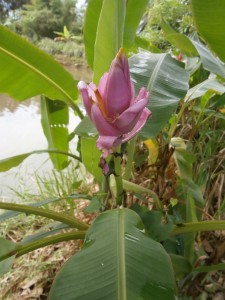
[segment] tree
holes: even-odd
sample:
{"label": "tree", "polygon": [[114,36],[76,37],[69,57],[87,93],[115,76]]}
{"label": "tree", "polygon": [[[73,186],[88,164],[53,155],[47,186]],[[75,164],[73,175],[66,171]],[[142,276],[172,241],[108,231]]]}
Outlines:
{"label": "tree", "polygon": [[149,8],[147,15],[148,16],[148,20],[142,33],[142,35],[146,38],[153,44],[159,48],[164,49],[169,46],[168,42],[165,40],[163,32],[161,29],[161,21],[163,17],[174,29],[181,33],[188,34],[193,30],[191,23],[193,25],[192,19],[189,0],[155,0]]}
{"label": "tree", "polygon": [[9,18],[10,14],[11,12],[13,16],[14,14],[15,16],[15,10],[21,9],[23,5],[29,2],[29,0],[0,0],[0,22],[4,23],[8,16]]}
{"label": "tree", "polygon": [[13,23],[12,26],[16,32],[26,36],[35,41],[43,37],[54,38],[55,36],[54,31],[62,31],[63,26],[67,26],[68,30],[72,32],[77,32],[77,27],[79,30],[80,26],[77,26],[76,6],[76,0],[67,0],[63,1],[59,0],[52,0],[48,1],[44,0],[32,0],[28,3],[25,3],[22,7],[21,15],[20,19]]}

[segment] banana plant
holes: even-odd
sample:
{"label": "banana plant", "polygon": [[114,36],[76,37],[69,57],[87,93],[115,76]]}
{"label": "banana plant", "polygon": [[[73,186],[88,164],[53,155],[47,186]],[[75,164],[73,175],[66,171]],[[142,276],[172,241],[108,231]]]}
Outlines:
{"label": "banana plant", "polygon": [[[72,256],[65,264],[56,276],[48,298],[52,300],[63,299],[67,300],[80,299],[164,299],[168,300],[177,299],[176,281],[183,278],[190,272],[201,272],[202,269],[192,268],[194,234],[199,231],[224,229],[225,224],[223,220],[207,222],[199,221],[193,208],[196,201],[203,201],[200,189],[193,182],[190,156],[176,145],[169,144],[175,149],[174,156],[182,183],[179,187],[184,188],[181,195],[187,202],[187,217],[181,225],[168,218],[166,223],[160,222],[164,216],[163,206],[156,192],[126,180],[132,177],[132,165],[137,133],[141,139],[154,138],[165,128],[180,103],[189,103],[198,95],[208,91],[213,83],[204,84],[204,88],[198,86],[188,94],[190,71],[185,68],[185,64],[168,54],[156,54],[141,50],[134,54],[130,51],[136,40],[136,30],[149,1],[143,1],[137,6],[135,0],[126,1],[90,0],[87,7],[84,29],[84,37],[87,61],[93,70],[93,83],[76,82],[58,63],[19,36],[0,25],[0,92],[8,94],[19,101],[35,95],[42,95],[42,123],[49,145],[49,149],[38,150],[49,152],[57,169],[63,169],[69,162],[61,157],[69,156],[82,162],[88,171],[95,177],[100,189],[99,197],[77,194],[68,196],[69,200],[85,198],[100,212],[92,224],[85,223],[67,212],[56,212],[47,208],[43,205],[62,199],[47,199],[41,203],[27,205],[7,203],[0,203],[0,208],[10,211],[0,215],[0,221],[15,217],[19,213],[39,215],[57,222],[50,231],[42,232],[17,244],[1,238],[0,259],[0,274],[9,271],[15,258],[39,248],[62,241],[82,239],[84,243],[80,252]],[[68,131],[59,125],[68,123],[68,105],[82,119],[75,132],[81,139],[81,150],[80,157],[68,152]],[[148,195],[153,201],[154,211],[146,211],[144,207],[126,208],[126,192],[130,192]],[[212,68],[199,40],[195,37],[188,42],[187,55],[199,55],[208,68]],[[20,163],[34,152],[22,154],[0,161],[0,171],[5,171]],[[183,256],[168,250],[168,243],[177,239],[179,235],[188,236]],[[77,100],[79,89],[88,116],[84,117]],[[213,68],[222,77],[223,73],[222,63],[217,61]],[[168,136],[172,137],[178,121],[183,115],[179,114]],[[215,89],[223,90],[219,82],[214,83]],[[126,156],[126,163],[121,159]],[[123,179],[123,171],[127,175]]]}

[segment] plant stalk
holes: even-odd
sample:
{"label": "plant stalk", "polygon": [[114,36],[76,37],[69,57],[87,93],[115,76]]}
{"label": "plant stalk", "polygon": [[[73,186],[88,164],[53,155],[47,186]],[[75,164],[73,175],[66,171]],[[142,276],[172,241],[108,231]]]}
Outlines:
{"label": "plant stalk", "polygon": [[180,234],[196,232],[207,231],[221,230],[225,230],[225,220],[215,220],[213,221],[202,221],[189,223],[185,223],[180,225],[175,225],[172,231],[171,235],[176,235]]}
{"label": "plant stalk", "polygon": [[123,178],[126,180],[130,180],[132,175],[133,167],[133,163],[134,159],[135,149],[137,138],[137,136],[130,140],[129,144],[128,142],[127,153],[127,159],[125,171]]}
{"label": "plant stalk", "polygon": [[72,228],[76,228],[80,230],[85,230],[89,228],[89,225],[81,221],[73,216],[63,213],[61,213],[55,212],[51,210],[33,207],[28,206],[19,204],[9,203],[3,202],[5,203],[0,202],[0,209],[3,209],[16,211],[23,212],[27,214],[32,214],[41,216],[58,221],[68,225]]}
{"label": "plant stalk", "polygon": [[128,180],[123,180],[123,184],[124,190],[132,192],[143,193],[145,193],[149,195],[154,201],[157,209],[159,209],[161,212],[163,209],[163,207],[161,202],[156,193],[146,188],[131,182],[127,181]]}
{"label": "plant stalk", "polygon": [[81,120],[85,117],[84,116],[82,112],[77,104],[70,100],[69,99],[68,103],[71,107],[77,114]]}
{"label": "plant stalk", "polygon": [[0,257],[0,261],[2,261],[14,255],[17,257],[21,256],[25,254],[43,247],[65,241],[80,239],[84,239],[86,234],[86,231],[76,231],[72,232],[64,233],[44,238],[40,240],[24,245],[20,245],[15,249],[1,256]]}
{"label": "plant stalk", "polygon": [[17,253],[16,256],[17,257],[21,256],[27,253],[35,250],[49,245],[58,243],[60,242],[73,240],[80,239],[84,239],[86,234],[86,231],[76,231],[72,232],[64,233],[49,237],[44,238],[38,241],[33,242],[26,245],[24,245],[19,248]]}
{"label": "plant stalk", "polygon": [[119,146],[113,154],[114,156],[114,165],[115,173],[116,191],[117,189],[116,199],[117,205],[122,205],[123,203],[124,197],[123,182],[122,177],[121,160],[121,156],[117,153],[120,153],[120,148]]}

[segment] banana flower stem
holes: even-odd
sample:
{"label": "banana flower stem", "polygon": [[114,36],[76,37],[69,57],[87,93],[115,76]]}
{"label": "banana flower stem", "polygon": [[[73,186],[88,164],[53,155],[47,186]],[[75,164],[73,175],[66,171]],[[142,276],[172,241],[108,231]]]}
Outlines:
{"label": "banana flower stem", "polygon": [[134,138],[130,140],[127,149],[127,159],[125,171],[124,176],[124,180],[130,180],[132,175],[133,167],[134,158],[136,142],[137,141],[137,137],[134,137]]}
{"label": "banana flower stem", "polygon": [[113,153],[114,159],[115,178],[116,184],[117,193],[116,198],[117,205],[122,205],[123,203],[124,197],[123,182],[122,177],[121,160],[121,155],[118,155],[119,152],[120,154],[120,147],[117,147],[115,152]]}

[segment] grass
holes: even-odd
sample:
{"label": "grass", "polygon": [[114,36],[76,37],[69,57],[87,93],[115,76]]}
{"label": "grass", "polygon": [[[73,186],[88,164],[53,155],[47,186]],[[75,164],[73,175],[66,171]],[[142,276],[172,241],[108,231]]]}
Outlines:
{"label": "grass", "polygon": [[[224,114],[219,112],[219,107],[215,107],[215,103],[209,97],[207,106],[201,108],[201,99],[193,103],[185,112],[183,118],[182,128],[186,128],[182,133],[184,139],[186,139],[191,146],[190,151],[194,155],[195,159],[192,166],[193,170],[193,180],[200,188],[204,202],[201,213],[199,217],[204,220],[219,220],[225,219],[225,150],[225,142],[224,135],[225,121]],[[221,299],[221,293],[224,293],[225,271],[213,271],[206,273],[202,273],[186,282],[182,289],[184,294],[188,295],[195,299]],[[198,235],[195,241],[195,258],[192,264],[209,265],[213,265],[224,261],[225,248],[224,237],[225,239],[224,231],[216,231],[214,232],[206,232]]]}
{"label": "grass", "polygon": [[[2,277],[0,281],[0,291],[1,299],[7,300],[22,299],[46,299],[53,280],[56,274],[67,259],[73,254],[80,249],[80,240],[75,241],[63,242],[57,244],[45,247],[24,255],[16,259],[11,270]],[[45,199],[57,198],[61,198],[61,200],[44,206],[57,211],[66,211],[74,215],[87,222],[90,221],[89,216],[84,215],[83,210],[89,202],[84,200],[72,200],[62,199],[67,196],[78,193],[88,193],[90,180],[82,167],[75,163],[71,163],[69,167],[65,170],[60,172],[54,170],[41,177],[34,173],[34,177],[36,184],[36,190],[38,191],[35,196],[32,191],[21,192],[19,193],[15,191],[20,203],[24,203],[39,202]],[[21,242],[23,239],[43,231],[47,232],[52,224],[52,220],[32,215],[24,217],[24,213],[19,215],[1,223],[1,236],[14,242]],[[64,233],[64,230],[59,231]]]}
{"label": "grass", "polygon": [[[4,275],[0,282],[0,292],[3,300],[26,299],[47,299],[50,287],[55,276],[67,259],[77,251],[78,251],[80,247],[79,242],[69,241],[71,242],[64,242],[53,246],[49,246],[32,252],[21,257],[16,260],[11,271]],[[39,220],[34,220],[37,225]]]}

